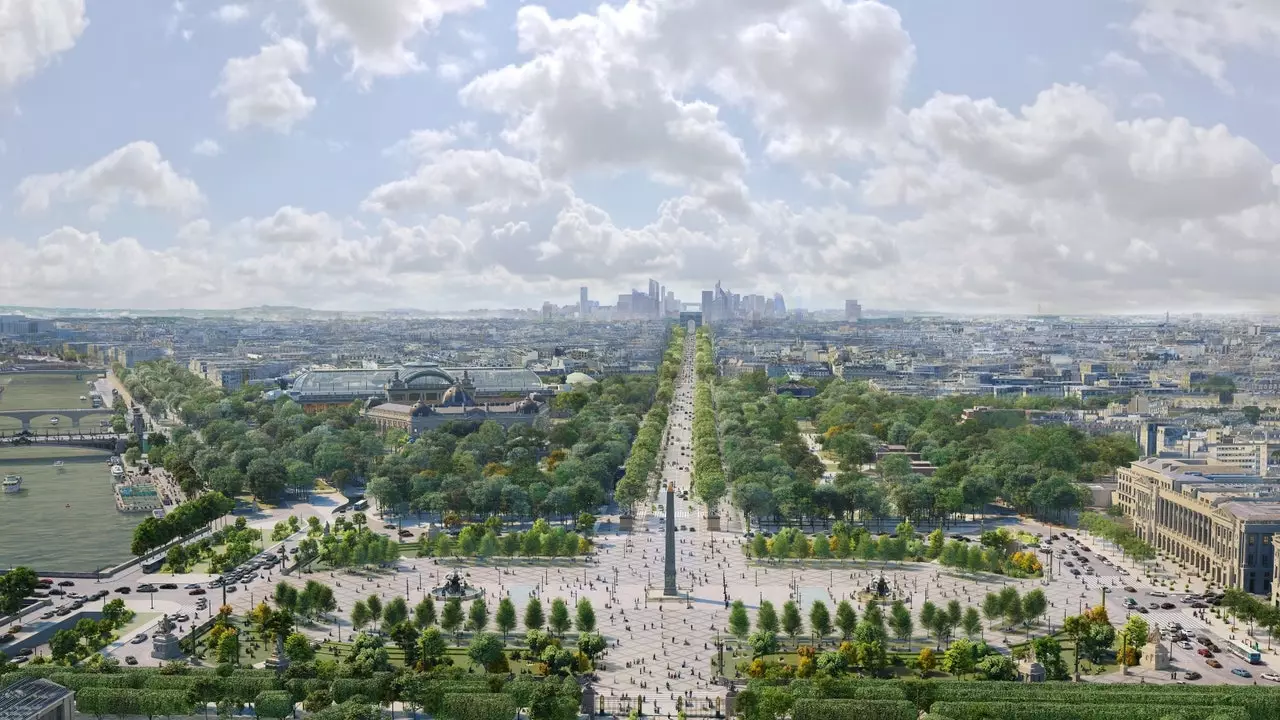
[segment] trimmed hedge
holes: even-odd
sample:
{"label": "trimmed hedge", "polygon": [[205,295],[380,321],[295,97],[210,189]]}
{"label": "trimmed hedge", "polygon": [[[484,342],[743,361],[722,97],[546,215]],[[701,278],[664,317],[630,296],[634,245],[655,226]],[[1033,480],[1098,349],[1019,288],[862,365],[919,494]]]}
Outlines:
{"label": "trimmed hedge", "polygon": [[515,717],[516,704],[510,696],[500,693],[450,693],[444,696],[440,716],[444,720],[510,720]]}
{"label": "trimmed hedge", "polygon": [[886,700],[833,700],[797,699],[794,704],[792,715],[793,720],[916,720],[918,712],[914,704],[903,700],[894,701]]}
{"label": "trimmed hedge", "polygon": [[76,693],[75,700],[78,713],[97,716],[112,715],[141,715],[149,717],[160,715],[183,715],[193,713],[195,705],[186,692],[176,691],[143,690],[101,687],[87,687]]}
{"label": "trimmed hedge", "polygon": [[934,702],[929,714],[941,715],[949,720],[1164,720],[1171,717],[1180,720],[1247,720],[1250,714],[1242,707],[1211,705],[1088,704],[1005,702],[951,702],[940,701]]}

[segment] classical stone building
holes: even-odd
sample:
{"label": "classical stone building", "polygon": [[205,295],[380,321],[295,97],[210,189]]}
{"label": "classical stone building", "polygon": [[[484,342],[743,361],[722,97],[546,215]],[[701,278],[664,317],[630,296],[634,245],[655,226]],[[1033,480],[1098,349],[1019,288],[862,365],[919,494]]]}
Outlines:
{"label": "classical stone building", "polygon": [[1143,540],[1195,572],[1224,587],[1235,587],[1251,593],[1271,595],[1276,569],[1274,537],[1280,530],[1280,481],[1243,473],[1238,466],[1214,464],[1201,460],[1148,458],[1117,469],[1116,502],[1133,522],[1136,534]]}

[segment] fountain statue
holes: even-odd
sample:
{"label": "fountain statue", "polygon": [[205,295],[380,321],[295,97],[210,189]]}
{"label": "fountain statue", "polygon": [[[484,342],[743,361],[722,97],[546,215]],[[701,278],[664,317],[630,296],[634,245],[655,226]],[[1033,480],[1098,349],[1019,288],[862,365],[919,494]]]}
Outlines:
{"label": "fountain statue", "polygon": [[470,600],[480,597],[482,591],[469,585],[457,570],[452,570],[445,576],[444,584],[432,589],[431,594],[437,599],[446,600],[456,598],[462,600]]}

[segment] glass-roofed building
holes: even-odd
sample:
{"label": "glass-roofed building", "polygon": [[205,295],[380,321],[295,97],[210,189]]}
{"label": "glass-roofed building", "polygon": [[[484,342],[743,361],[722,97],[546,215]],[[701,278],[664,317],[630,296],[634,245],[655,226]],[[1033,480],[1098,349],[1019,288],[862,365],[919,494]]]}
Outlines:
{"label": "glass-roofed building", "polygon": [[536,393],[546,393],[546,388],[535,373],[523,368],[444,368],[437,365],[424,363],[372,370],[362,369],[314,370],[302,373],[293,382],[288,394],[308,411],[321,410],[329,406],[347,404],[355,400],[366,401],[370,399],[408,405],[463,406],[515,401]]}

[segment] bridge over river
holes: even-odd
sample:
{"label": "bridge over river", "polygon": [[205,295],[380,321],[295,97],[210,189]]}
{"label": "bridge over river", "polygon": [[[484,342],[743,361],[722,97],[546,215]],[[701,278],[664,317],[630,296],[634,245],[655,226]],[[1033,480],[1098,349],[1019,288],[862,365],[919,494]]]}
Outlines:
{"label": "bridge over river", "polygon": [[95,415],[106,417],[113,415],[114,411],[109,407],[95,408],[41,409],[7,410],[0,410],[0,416],[20,420],[23,431],[30,431],[32,422],[43,417],[54,417],[69,420],[73,429],[78,429],[82,419]]}
{"label": "bridge over river", "polygon": [[11,433],[0,432],[0,447],[42,446],[47,445],[96,448],[120,454],[126,450],[126,436],[112,432],[92,433],[49,432],[41,434],[28,431]]}

